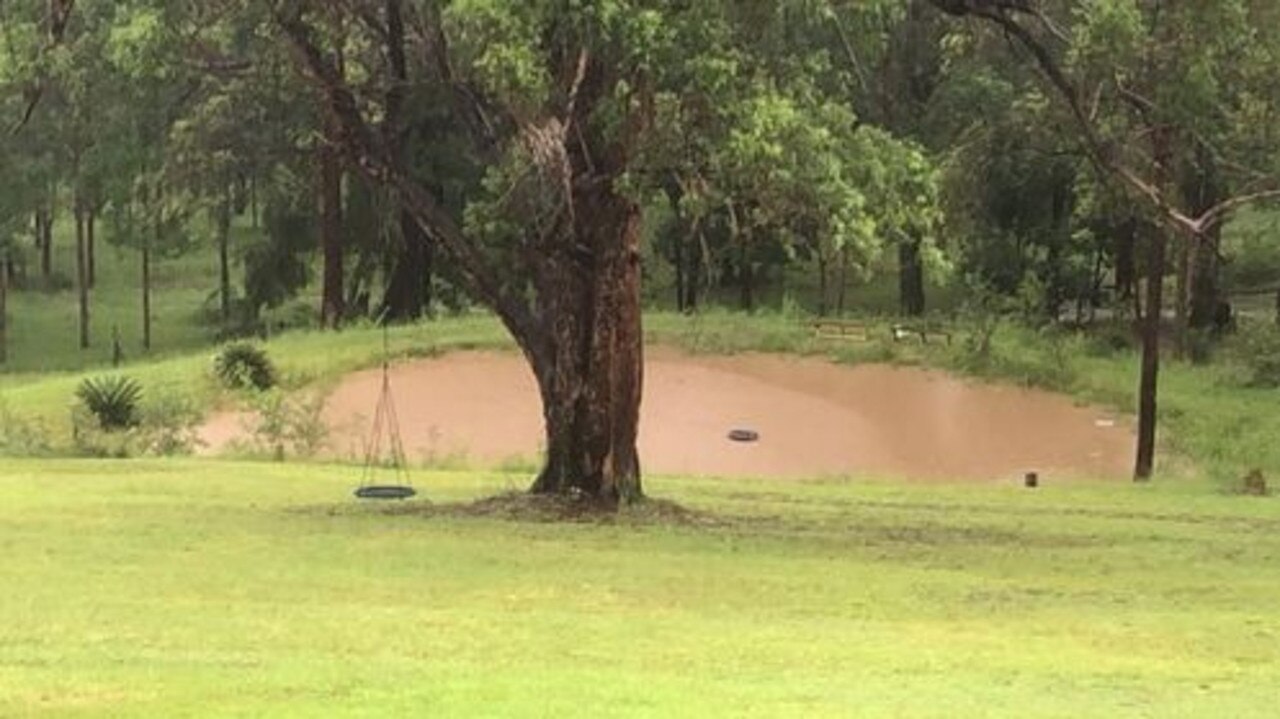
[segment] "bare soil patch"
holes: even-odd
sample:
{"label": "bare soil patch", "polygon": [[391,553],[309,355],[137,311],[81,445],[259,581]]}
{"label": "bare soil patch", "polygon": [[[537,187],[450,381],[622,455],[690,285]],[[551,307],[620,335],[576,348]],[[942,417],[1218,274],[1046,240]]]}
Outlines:
{"label": "bare soil patch", "polygon": [[[807,478],[860,475],[929,479],[997,480],[1014,478],[1033,468],[1047,478],[1074,477],[1127,477],[1134,440],[1130,422],[1104,410],[1078,405],[1067,397],[1019,387],[971,382],[936,371],[880,365],[841,366],[821,359],[755,354],[720,357],[691,356],[668,349],[649,350],[640,437],[642,462],[647,473],[701,476]],[[514,353],[466,352],[396,365],[391,376],[405,446],[411,460],[455,460],[477,468],[535,461],[542,444],[542,421],[536,385],[523,359]],[[329,397],[323,415],[332,432],[330,455],[359,458],[381,384],[380,370],[355,373],[342,380]],[[236,412],[213,416],[201,433],[211,452],[224,447],[243,432]],[[755,442],[732,442],[728,436],[733,429],[749,429],[760,434]]]}

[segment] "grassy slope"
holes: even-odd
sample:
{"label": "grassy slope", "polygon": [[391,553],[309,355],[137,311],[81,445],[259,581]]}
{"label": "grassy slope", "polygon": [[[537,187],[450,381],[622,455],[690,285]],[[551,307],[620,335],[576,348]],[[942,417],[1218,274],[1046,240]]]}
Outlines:
{"label": "grassy slope", "polygon": [[[97,282],[91,294],[91,349],[82,352],[78,346],[78,308],[75,288],[55,292],[15,291],[10,296],[10,357],[5,369],[10,372],[61,370],[108,364],[111,360],[113,330],[118,329],[126,358],[141,356],[140,254],[132,248],[115,246],[109,241],[109,223],[101,222],[96,252]],[[216,289],[217,259],[211,250],[194,251],[178,259],[155,259],[153,270],[153,345],[158,355],[187,351],[208,343],[208,332],[197,323],[197,314],[208,296]],[[53,271],[64,278],[75,278],[75,243],[69,221],[60,221],[55,227]],[[35,257],[28,258],[28,275],[38,275]]]}
{"label": "grassy slope", "polygon": [[[6,461],[0,476],[0,534],[6,587],[0,594],[0,716],[462,716],[1273,717],[1280,631],[1280,525],[1269,502],[1193,493],[1178,483],[1144,489],[1095,483],[1043,489],[651,480],[650,492],[721,516],[723,526],[545,524],[398,514],[347,499],[355,470],[189,461],[119,463]],[[418,484],[436,501],[464,499],[524,483],[518,476],[419,475]]]}

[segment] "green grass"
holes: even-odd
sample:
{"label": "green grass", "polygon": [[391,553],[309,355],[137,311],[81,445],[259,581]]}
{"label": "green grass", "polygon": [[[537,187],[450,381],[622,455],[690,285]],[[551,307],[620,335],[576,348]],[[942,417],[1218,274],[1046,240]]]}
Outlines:
{"label": "green grass", "polygon": [[[9,301],[9,358],[4,370],[11,372],[64,370],[109,365],[113,355],[112,340],[117,330],[126,359],[138,359],[144,355],[141,341],[140,253],[135,249],[111,244],[109,222],[100,222],[96,250],[96,283],[91,293],[90,318],[91,348],[83,351],[78,346],[78,297],[74,287],[52,292],[33,290],[12,292]],[[153,264],[153,357],[193,350],[208,343],[210,331],[199,322],[198,314],[205,302],[216,289],[217,259],[211,248],[201,247],[175,259],[157,258]],[[67,217],[55,225],[53,264],[54,274],[69,282],[75,278],[75,239]],[[34,280],[39,276],[38,260],[33,256],[27,258],[27,275]]]}
{"label": "green grass", "polygon": [[[1272,500],[1206,495],[1191,485],[1076,484],[1031,492],[1014,487],[650,480],[649,492],[708,514],[713,521],[670,525],[627,515],[613,524],[521,522],[359,505],[348,497],[357,469],[189,461],[75,462],[6,461],[0,474],[0,546],[5,547],[5,589],[0,594],[0,717],[792,716],[803,717],[1271,717],[1279,682],[1280,523]],[[423,474],[417,485],[436,502],[464,500],[524,485],[523,475]]]}

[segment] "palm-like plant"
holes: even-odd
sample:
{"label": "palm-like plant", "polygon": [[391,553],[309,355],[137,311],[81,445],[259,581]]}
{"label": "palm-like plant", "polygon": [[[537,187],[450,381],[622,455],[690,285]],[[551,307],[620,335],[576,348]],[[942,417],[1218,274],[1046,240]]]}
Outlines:
{"label": "palm-like plant", "polygon": [[76,390],[76,396],[86,408],[98,421],[103,430],[111,431],[130,428],[139,425],[139,403],[142,393],[142,387],[136,380],[121,375],[85,379]]}

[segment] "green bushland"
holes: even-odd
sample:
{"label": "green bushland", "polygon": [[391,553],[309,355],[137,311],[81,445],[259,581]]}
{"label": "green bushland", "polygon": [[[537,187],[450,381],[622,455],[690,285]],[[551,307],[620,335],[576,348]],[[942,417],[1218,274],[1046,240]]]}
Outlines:
{"label": "green bushland", "polygon": [[95,461],[4,461],[0,478],[0,545],[8,547],[0,603],[0,715],[8,717],[344,716],[1173,717],[1274,717],[1280,629],[1280,524],[1271,501],[1207,494],[1178,481],[1145,487],[1087,482],[1028,491],[1017,487],[649,479],[651,494],[681,503],[693,516],[640,508],[611,521],[553,522],[474,516],[440,507],[524,486],[525,474],[416,473],[416,486],[436,504],[360,505],[349,496],[358,468],[177,460]]}

